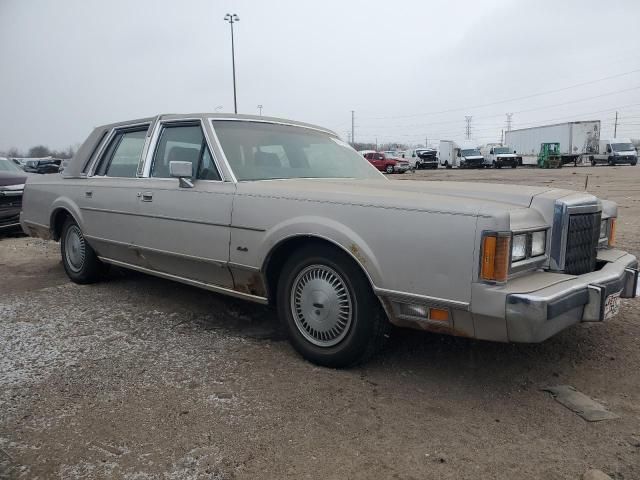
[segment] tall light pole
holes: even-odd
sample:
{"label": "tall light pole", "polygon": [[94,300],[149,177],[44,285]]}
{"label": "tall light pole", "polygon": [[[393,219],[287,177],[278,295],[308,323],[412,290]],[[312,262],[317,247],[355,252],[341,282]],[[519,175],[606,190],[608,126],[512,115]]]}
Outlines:
{"label": "tall light pole", "polygon": [[224,20],[230,23],[231,33],[232,60],[233,80],[234,102],[234,111],[237,115],[237,107],[236,84],[235,61],[234,44],[234,32],[233,27],[234,23],[239,22],[239,17],[235,14],[225,14]]}

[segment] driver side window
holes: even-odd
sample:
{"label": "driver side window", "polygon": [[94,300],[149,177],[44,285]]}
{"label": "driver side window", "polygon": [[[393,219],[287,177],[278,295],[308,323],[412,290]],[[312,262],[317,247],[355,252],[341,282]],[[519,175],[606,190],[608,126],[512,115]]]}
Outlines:
{"label": "driver side window", "polygon": [[150,175],[156,178],[170,178],[169,164],[173,161],[191,162],[195,179],[210,180],[222,180],[211,155],[200,124],[194,124],[168,125],[163,127],[160,136],[154,155]]}

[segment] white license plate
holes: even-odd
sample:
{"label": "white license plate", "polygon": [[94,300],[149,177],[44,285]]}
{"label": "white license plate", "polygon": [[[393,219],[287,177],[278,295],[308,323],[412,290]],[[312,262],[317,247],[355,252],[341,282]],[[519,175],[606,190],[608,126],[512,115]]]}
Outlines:
{"label": "white license plate", "polygon": [[609,295],[605,300],[604,313],[604,319],[606,320],[611,318],[615,316],[619,313],[620,305],[620,292]]}

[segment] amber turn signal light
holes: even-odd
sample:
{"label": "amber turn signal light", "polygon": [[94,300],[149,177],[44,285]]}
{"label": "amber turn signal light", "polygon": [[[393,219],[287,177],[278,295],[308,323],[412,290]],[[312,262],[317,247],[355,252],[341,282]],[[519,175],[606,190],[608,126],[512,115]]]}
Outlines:
{"label": "amber turn signal light", "polygon": [[482,252],[480,276],[482,280],[490,281],[503,282],[507,280],[509,268],[510,250],[510,241],[511,237],[509,235],[491,234],[484,236],[482,243]]}
{"label": "amber turn signal light", "polygon": [[608,241],[608,245],[611,247],[615,246],[616,232],[616,218],[612,218],[610,221],[609,237]]}

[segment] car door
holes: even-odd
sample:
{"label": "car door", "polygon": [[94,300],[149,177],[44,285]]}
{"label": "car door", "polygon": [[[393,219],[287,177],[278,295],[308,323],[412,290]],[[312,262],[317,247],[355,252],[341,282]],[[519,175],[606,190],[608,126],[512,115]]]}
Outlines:
{"label": "car door", "polygon": [[136,176],[147,138],[148,124],[119,128],[113,131],[99,159],[82,186],[76,189],[76,201],[81,210],[83,232],[99,256],[126,263],[138,265],[142,262],[133,245],[134,235],[138,227],[138,193],[140,189],[140,179]]}
{"label": "car door", "polygon": [[[138,192],[139,196],[140,218],[135,243],[151,269],[161,272],[200,282],[229,288],[233,288],[233,279],[228,269],[231,214],[235,184],[223,181],[200,120],[186,121],[167,121],[159,123],[148,156],[142,185]],[[191,162],[193,167],[193,188],[185,188],[177,178],[171,178],[169,167],[171,161]]]}

